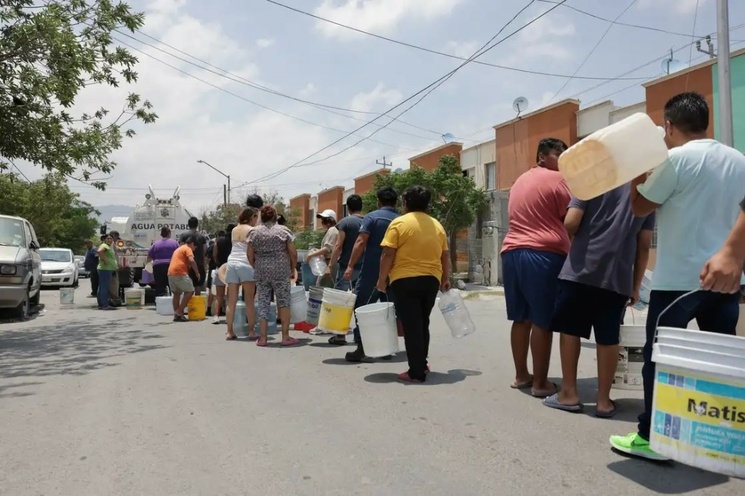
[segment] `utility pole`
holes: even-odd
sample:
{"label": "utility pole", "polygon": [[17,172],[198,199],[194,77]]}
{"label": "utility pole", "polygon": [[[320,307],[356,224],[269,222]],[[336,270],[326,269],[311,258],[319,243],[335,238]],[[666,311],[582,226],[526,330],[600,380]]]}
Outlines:
{"label": "utility pole", "polygon": [[207,166],[221,175],[227,179],[227,191],[224,184],[224,203],[225,205],[229,204],[231,199],[230,196],[231,187],[230,176],[224,173],[205,161],[200,159],[196,162]]}
{"label": "utility pole", "polygon": [[376,164],[379,165],[380,165],[385,169],[388,167],[392,167],[393,164],[391,163],[386,163],[386,158],[384,155],[382,162],[377,160],[376,159]]}
{"label": "utility pole", "polygon": [[729,15],[728,10],[728,0],[717,0],[717,55],[718,79],[719,141],[728,146],[734,146],[731,82],[730,63]]}
{"label": "utility pole", "polygon": [[229,199],[228,201],[227,194],[227,188],[225,184],[224,183],[223,188],[224,206],[227,206]]}

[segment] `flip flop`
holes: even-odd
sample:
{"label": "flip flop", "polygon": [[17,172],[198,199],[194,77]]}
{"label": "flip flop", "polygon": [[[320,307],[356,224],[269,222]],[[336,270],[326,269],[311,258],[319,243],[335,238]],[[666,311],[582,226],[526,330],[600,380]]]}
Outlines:
{"label": "flip flop", "polygon": [[611,404],[613,405],[613,409],[607,412],[601,412],[596,409],[595,413],[595,417],[603,419],[608,419],[613,418],[616,414],[618,410],[617,405],[615,401],[611,400]]}
{"label": "flip flop", "polygon": [[537,392],[531,391],[531,395],[536,398],[545,398],[549,396],[551,396],[558,393],[560,389],[558,385],[555,383],[551,382],[551,383],[554,387],[554,391],[552,392]]}
{"label": "flip flop", "polygon": [[572,405],[563,404],[559,402],[558,393],[552,395],[547,397],[543,401],[543,405],[547,407],[568,412],[572,412],[574,413],[579,412],[583,409],[583,405],[579,403]]}
{"label": "flip flop", "polygon": [[530,379],[519,383],[514,382],[509,386],[513,389],[526,389],[532,386],[533,378],[531,375]]}
{"label": "flip flop", "polygon": [[256,341],[261,337],[258,336],[250,336],[247,338],[249,342]]}
{"label": "flip flop", "polygon": [[235,336],[228,336],[226,337],[226,341],[228,341],[237,340],[237,336],[233,335]]}
{"label": "flip flop", "polygon": [[290,338],[289,340],[281,342],[281,346],[283,347],[287,347],[295,345],[296,345],[300,342],[298,340],[294,338]]}
{"label": "flip flop", "polygon": [[334,335],[328,339],[328,343],[334,345],[346,345],[347,343],[346,338],[342,336]]}
{"label": "flip flop", "polygon": [[265,341],[262,342],[261,339],[259,339],[256,341],[256,345],[259,347],[266,347],[268,343]]}

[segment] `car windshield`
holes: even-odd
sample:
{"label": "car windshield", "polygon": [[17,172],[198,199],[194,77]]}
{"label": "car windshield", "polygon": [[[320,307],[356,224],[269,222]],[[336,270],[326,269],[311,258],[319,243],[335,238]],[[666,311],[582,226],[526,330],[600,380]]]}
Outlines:
{"label": "car windshield", "polygon": [[71,262],[70,252],[65,250],[58,250],[40,249],[41,261],[54,262]]}
{"label": "car windshield", "polygon": [[0,218],[0,245],[23,247],[24,243],[23,225],[22,221],[16,219]]}

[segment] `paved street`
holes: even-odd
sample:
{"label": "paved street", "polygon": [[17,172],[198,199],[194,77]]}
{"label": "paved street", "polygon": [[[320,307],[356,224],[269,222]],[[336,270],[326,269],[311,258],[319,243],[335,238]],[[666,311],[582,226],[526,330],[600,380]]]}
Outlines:
{"label": "paved street", "polygon": [[[345,349],[329,346],[324,336],[293,335],[305,338],[301,347],[258,349],[253,343],[224,341],[224,329],[208,323],[174,323],[150,309],[101,312],[91,309],[95,301],[84,298],[90,283],[82,281],[74,309],[60,309],[57,291],[43,292],[44,312],[26,323],[0,323],[0,494],[9,495],[396,495],[406,496],[660,494],[728,495],[745,494],[745,482],[674,464],[657,465],[624,458],[609,451],[608,435],[632,432],[641,402],[639,393],[616,392],[622,411],[615,421],[593,418],[594,350],[586,346],[579,371],[588,406],[584,415],[548,410],[536,399],[508,387],[512,371],[508,330],[502,297],[489,296],[467,302],[479,332],[461,340],[452,340],[437,309],[433,313],[433,337],[430,356],[433,371],[426,385],[405,385],[395,382],[395,374],[406,369],[401,356],[391,362],[357,365],[343,361]],[[552,365],[553,377],[560,376],[557,356]]]}

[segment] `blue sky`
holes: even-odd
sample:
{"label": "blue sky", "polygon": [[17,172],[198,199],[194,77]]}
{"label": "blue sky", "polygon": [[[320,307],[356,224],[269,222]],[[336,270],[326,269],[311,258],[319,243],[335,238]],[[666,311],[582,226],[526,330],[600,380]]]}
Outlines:
{"label": "blue sky", "polygon": [[[223,178],[195,161],[204,159],[231,176],[234,187],[287,167],[344,135],[336,130],[349,131],[364,123],[258,90],[209,73],[131,39],[119,37],[134,46],[224,90],[214,88],[138,52],[140,80],[136,86],[119,90],[96,88],[82,93],[76,106],[82,111],[96,106],[119,107],[125,91],[135,91],[151,101],[161,117],[156,124],[137,128],[138,135],[114,155],[120,166],[108,182],[109,190],[103,194],[77,182],[71,187],[94,205],[139,203],[149,183],[164,195],[181,185],[183,203],[195,212],[221,201]],[[298,98],[363,112],[383,112],[459,65],[461,61],[427,53],[350,32],[259,0],[136,0],[131,5],[148,13],[143,33],[249,81]],[[423,130],[397,122],[344,154],[312,166],[297,168],[258,185],[264,190],[278,190],[285,198],[341,184],[351,186],[353,177],[376,170],[375,160],[386,156],[397,167],[408,166],[407,158],[442,143],[441,133],[467,139],[466,146],[494,137],[490,127],[515,116],[510,104],[518,96],[528,97],[531,111],[566,97],[580,98],[584,106],[609,98],[621,106],[644,100],[642,81],[613,81],[591,90],[602,81],[574,79],[552,100],[567,78],[525,74],[471,63],[401,118]],[[580,70],[580,65],[610,25],[562,5],[478,60],[553,74],[613,78],[644,63],[651,63],[625,77],[653,78],[660,75],[660,63],[669,49],[689,45],[692,33],[702,36],[716,31],[715,0],[637,0],[618,21],[681,33],[676,35],[615,24]],[[467,57],[494,35],[528,0],[282,0],[285,4],[375,33],[435,50]],[[631,4],[631,0],[568,0],[567,5],[612,20]],[[554,5],[538,0],[501,35],[507,35]],[[745,2],[730,2],[730,26],[745,24]],[[324,127],[295,120],[252,105],[235,95]],[[745,27],[732,31],[733,49],[745,46]],[[319,160],[358,140],[353,137],[311,159]],[[189,58],[139,33],[133,36],[183,58]],[[687,64],[690,56],[687,48],[676,53],[675,57]],[[375,115],[340,111],[363,121]],[[693,49],[693,64],[707,58]],[[371,133],[375,125],[360,131],[360,138]],[[23,167],[28,176],[38,176],[38,171]]]}

